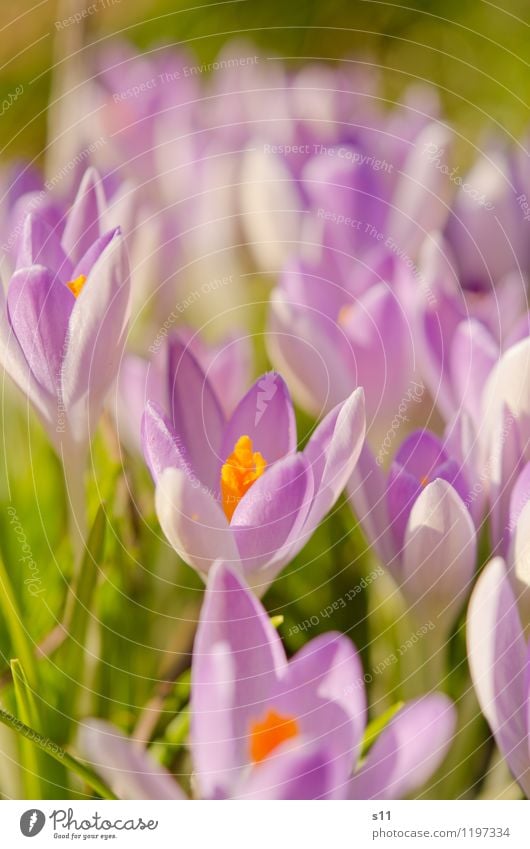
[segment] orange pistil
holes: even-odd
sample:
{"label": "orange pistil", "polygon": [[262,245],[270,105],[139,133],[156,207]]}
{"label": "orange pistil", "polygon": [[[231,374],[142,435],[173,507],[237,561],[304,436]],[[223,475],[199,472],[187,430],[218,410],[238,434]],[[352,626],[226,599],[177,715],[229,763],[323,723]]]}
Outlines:
{"label": "orange pistil", "polygon": [[81,274],[75,279],[66,283],[67,286],[76,298],[78,297],[82,290],[85,284],[87,279],[85,275]]}
{"label": "orange pistil", "polygon": [[344,327],[349,324],[353,317],[355,313],[356,309],[354,304],[344,304],[340,309],[337,318],[337,323],[340,327]]}
{"label": "orange pistil", "polygon": [[259,763],[269,756],[275,749],[283,743],[298,736],[299,732],[298,723],[294,717],[277,713],[274,709],[269,709],[261,721],[255,721],[251,723],[249,740],[250,750],[250,757],[253,763]]}
{"label": "orange pistil", "polygon": [[420,479],[420,483],[422,487],[424,487],[429,483],[429,479],[428,476],[424,476]]}
{"label": "orange pistil", "polygon": [[221,470],[221,492],[223,509],[229,522],[239,502],[248,490],[263,473],[267,464],[260,452],[253,452],[253,444],[251,438],[247,435],[243,435],[237,440],[232,454],[228,457]]}

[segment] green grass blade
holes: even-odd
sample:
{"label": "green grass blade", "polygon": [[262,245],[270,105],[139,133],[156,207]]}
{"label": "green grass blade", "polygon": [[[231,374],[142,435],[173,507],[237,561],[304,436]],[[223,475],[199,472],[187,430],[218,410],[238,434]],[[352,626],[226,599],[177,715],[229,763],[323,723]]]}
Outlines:
{"label": "green grass blade", "polygon": [[387,725],[395,715],[403,706],[405,702],[398,702],[393,705],[380,716],[374,719],[366,728],[362,743],[361,757],[365,757],[368,751],[373,744]]}
{"label": "green grass blade", "polygon": [[31,686],[35,690],[38,684],[36,665],[31,641],[23,624],[23,620],[9,576],[2,557],[0,557],[0,612],[4,617],[15,654],[20,658],[27,678]]}
{"label": "green grass blade", "polygon": [[56,663],[63,673],[65,682],[63,712],[67,716],[72,716],[80,687],[79,675],[84,666],[84,655],[91,609],[104,550],[106,530],[106,519],[104,505],[100,505],[89,536],[85,553],[77,578],[70,590],[65,611],[64,626],[67,637],[56,658]]}
{"label": "green grass blade", "polygon": [[[22,737],[20,741],[21,761],[26,799],[39,799],[44,798],[44,794],[41,779],[41,766],[38,749],[26,738]],[[21,665],[18,659],[12,659],[11,665],[17,712],[23,722],[29,726],[40,726],[38,714],[33,695]]]}
{"label": "green grass blade", "polygon": [[[63,798],[68,784],[68,777],[63,765],[58,763],[32,745],[31,741],[21,738],[22,765],[25,771],[24,778],[26,789],[26,798],[36,798],[48,799]],[[18,659],[13,659],[10,664],[12,675],[17,715],[28,726],[45,730],[48,718],[46,708],[40,709],[33,690],[29,685],[22,666]]]}
{"label": "green grass blade", "polygon": [[110,789],[93,770],[75,758],[48,738],[39,733],[6,710],[0,708],[0,722],[23,736],[34,745],[75,774],[93,790],[104,799],[113,800],[117,798]]}

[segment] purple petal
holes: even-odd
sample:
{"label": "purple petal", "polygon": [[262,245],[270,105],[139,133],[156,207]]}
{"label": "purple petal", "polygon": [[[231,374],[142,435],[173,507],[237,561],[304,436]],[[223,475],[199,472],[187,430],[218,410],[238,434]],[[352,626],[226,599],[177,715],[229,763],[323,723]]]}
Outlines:
{"label": "purple petal", "polygon": [[36,266],[17,271],[10,281],[7,298],[7,306],[11,325],[32,372],[39,384],[55,398],[60,390],[64,356],[70,318],[75,300],[71,292],[47,269],[41,266]]}
{"label": "purple petal", "polygon": [[282,271],[280,279],[280,289],[288,301],[294,305],[307,306],[317,314],[329,319],[335,324],[338,314],[345,303],[351,302],[351,293],[348,287],[330,275],[326,275],[322,267],[294,257],[288,261]]}
{"label": "purple petal", "polygon": [[178,338],[174,337],[169,343],[168,352],[168,371],[170,407],[172,411],[174,429],[193,465],[194,473],[206,487],[218,494],[220,489],[221,443],[225,420],[220,404],[211,384],[191,352]]}
{"label": "purple petal", "polygon": [[[466,287],[487,287],[495,283],[512,270],[519,270],[527,253],[527,237],[522,217],[516,203],[510,159],[499,150],[489,150],[481,155],[474,164],[472,169],[464,178],[464,187],[460,188],[454,201],[452,214],[447,227],[447,235],[457,256],[462,284]],[[472,192],[466,191],[465,184],[478,188],[485,200],[481,204]]]}
{"label": "purple petal", "polygon": [[[312,502],[314,491],[314,484],[310,466],[300,453],[287,456],[264,473],[251,487],[239,503],[232,517],[231,526],[245,573],[249,574],[278,564],[278,571],[284,563],[286,555],[294,556],[294,550],[299,550],[305,541],[303,530]],[[255,585],[260,576],[256,576],[251,582]],[[272,576],[267,569],[267,581]]]}
{"label": "purple petal", "polygon": [[106,206],[104,191],[100,178],[94,168],[89,167],[85,172],[79,187],[78,192],[71,209],[68,214],[62,239],[62,247],[75,266],[100,235],[100,220],[105,210]]}
{"label": "purple petal", "polygon": [[504,409],[508,410],[512,418],[516,420],[521,438],[521,446],[524,450],[530,443],[530,338],[529,336],[506,351],[495,366],[488,379],[484,390],[482,407],[483,429],[485,436],[492,434],[497,426]]}
{"label": "purple petal", "polygon": [[280,375],[274,372],[268,372],[258,379],[239,403],[227,424],[222,442],[221,453],[222,463],[231,455],[238,440],[242,435],[247,435],[253,440],[253,450],[261,453],[269,466],[289,453],[296,450],[297,441],[296,426],[291,398],[286,385]]}
{"label": "purple petal", "polygon": [[166,386],[156,359],[149,361],[132,354],[126,354],[121,363],[118,375],[114,408],[113,412],[117,423],[118,434],[121,442],[127,446],[130,451],[141,451],[141,427],[142,419],[147,402],[151,401],[157,404],[162,410],[167,407]]}
{"label": "purple petal", "polygon": [[468,655],[472,679],[481,708],[490,726],[500,750],[506,759],[513,774],[527,795],[530,795],[530,755],[528,750],[527,697],[526,683],[527,667],[527,649],[512,588],[506,574],[504,562],[501,558],[494,558],[485,568],[476,585],[469,606],[467,624]]}
{"label": "purple petal", "polygon": [[444,154],[444,149],[450,145],[451,135],[446,127],[437,122],[432,122],[425,127],[417,137],[400,174],[389,215],[387,229],[396,244],[405,248],[409,256],[414,257],[418,249],[428,233],[440,230],[446,220],[448,212],[447,203],[451,190],[449,178],[437,168],[430,151],[437,150]]}
{"label": "purple petal", "polygon": [[348,485],[349,498],[357,518],[361,524],[369,542],[373,545],[382,563],[387,566],[393,562],[396,556],[396,549],[392,533],[392,529],[388,515],[387,498],[387,482],[381,467],[382,457],[374,457],[369,446],[365,443],[360,453],[359,458]]}
{"label": "purple petal", "polygon": [[90,246],[86,252],[81,258],[73,270],[71,279],[75,279],[81,275],[88,276],[93,267],[113,238],[121,234],[121,229],[118,227],[110,230],[98,238]]}
{"label": "purple petal", "polygon": [[205,798],[231,794],[243,769],[249,762],[249,726],[251,719],[269,697],[286,667],[286,658],[280,639],[261,604],[233,571],[223,564],[217,564],[211,571],[194,647],[192,670],[192,715],[191,742],[194,764],[202,794]]}
{"label": "purple petal", "polygon": [[334,787],[333,770],[329,755],[324,747],[310,746],[302,750],[292,751],[283,751],[275,757],[270,757],[256,769],[252,771],[237,795],[237,799],[270,800],[310,800],[325,799],[336,795],[340,788]]}
{"label": "purple petal", "polygon": [[397,799],[405,797],[422,786],[437,769],[449,748],[456,724],[456,712],[451,701],[441,694],[434,694],[409,703],[395,715],[371,748],[364,764],[351,782],[351,799]]}
{"label": "purple petal", "polygon": [[418,266],[422,276],[422,289],[415,335],[416,356],[422,364],[422,373],[432,396],[444,417],[448,420],[455,415],[455,404],[451,382],[448,375],[450,351],[453,336],[462,319],[462,298],[456,265],[449,246],[438,233],[425,240],[421,251]]}
{"label": "purple petal", "polygon": [[129,296],[130,292],[128,263],[122,235],[117,234],[107,246],[92,269],[72,311],[69,330],[69,342],[65,357],[63,372],[63,396],[69,422],[76,439],[83,439],[94,427],[106,394],[117,374],[126,338],[129,309]]}
{"label": "purple petal", "polygon": [[36,213],[30,213],[24,221],[17,257],[16,265],[18,269],[35,265],[46,266],[63,284],[73,279],[72,264],[63,251],[57,231],[49,226],[44,216]]}
{"label": "purple petal", "polygon": [[[361,165],[361,158],[366,156],[362,151],[350,146],[337,148],[331,148],[328,156],[313,156],[304,169],[302,177],[303,187],[308,195],[311,205],[315,210],[323,231],[321,238],[323,242],[333,247],[337,252],[354,253],[365,243],[370,243],[367,224],[375,225],[382,220],[386,212],[386,203],[383,207],[381,197],[383,188],[380,173]],[[363,227],[356,227],[352,222],[363,222]]]}
{"label": "purple petal", "polygon": [[191,484],[200,485],[198,478],[194,477],[190,461],[184,449],[177,436],[169,419],[155,402],[148,402],[142,419],[141,432],[143,454],[155,483],[166,468],[177,468],[187,475]]}
{"label": "purple petal", "polygon": [[185,799],[184,794],[171,774],[147,753],[142,746],[126,737],[121,731],[109,723],[99,719],[90,719],[80,725],[77,743],[82,754],[93,766],[97,773],[101,775],[119,799],[134,800]]}
{"label": "purple petal", "polygon": [[509,573],[512,584],[517,595],[518,605],[523,621],[530,621],[530,501],[527,501],[519,516],[512,539],[512,543],[509,549]]}
{"label": "purple petal", "polygon": [[392,419],[409,386],[412,373],[413,342],[410,327],[395,293],[385,281],[374,285],[362,295],[340,323],[351,350],[356,385],[362,386],[365,392],[367,415],[368,419],[387,416]]}
{"label": "purple petal", "polygon": [[510,500],[512,486],[521,472],[524,464],[523,448],[519,426],[509,409],[503,405],[498,411],[498,418],[485,440],[486,450],[486,459],[483,466],[487,472],[490,508],[489,516],[493,549],[505,555],[508,551],[510,539]]}
{"label": "purple petal", "polygon": [[221,343],[215,346],[208,345],[203,341],[198,333],[186,327],[178,329],[177,334],[182,343],[190,347],[193,354],[212,385],[227,417],[231,414],[250,384],[250,379],[252,363],[252,348],[250,335],[242,335],[241,331],[233,333],[225,337]]}
{"label": "purple petal", "polygon": [[313,474],[315,490],[315,496],[307,523],[315,527],[333,506],[342,492],[354,469],[362,449],[365,433],[364,393],[360,387],[344,402],[331,411],[318,426],[312,435],[303,453],[310,464]]}
{"label": "purple petal", "polygon": [[56,423],[54,419],[56,404],[56,400],[51,398],[48,392],[36,380],[20,346],[9,320],[6,301],[3,286],[0,285],[0,364],[11,378],[35,406],[47,425],[52,424],[54,434],[56,430]]}
{"label": "purple petal", "polygon": [[479,478],[482,467],[481,452],[482,447],[477,436],[477,431],[469,414],[462,410],[447,427],[444,436],[444,443],[449,454],[454,457],[459,469],[459,480],[465,484],[464,490],[455,487],[463,499],[471,514],[477,528],[481,525],[487,493]]}
{"label": "purple petal", "polygon": [[389,473],[388,498],[388,508],[397,547],[402,548],[408,519],[414,503],[426,484],[435,479],[447,480],[455,489],[463,500],[467,499],[469,489],[458,465],[454,460],[448,458],[440,439],[426,430],[420,430],[407,437],[397,452]]}
{"label": "purple petal", "polygon": [[328,701],[337,702],[345,711],[351,720],[353,737],[353,748],[349,755],[352,762],[356,763],[359,753],[366,722],[366,700],[362,665],[359,656],[350,640],[343,635],[330,632],[317,637],[305,645],[292,659],[289,664],[289,684],[298,688],[298,694],[303,704],[305,691],[311,689],[320,697]]}
{"label": "purple petal", "polygon": [[304,305],[289,302],[281,290],[277,288],[271,297],[267,338],[267,348],[271,361],[287,378],[294,396],[303,408],[316,416],[332,409],[350,395],[357,385],[353,363],[344,333],[337,326],[335,320]]}
{"label": "purple petal", "polygon": [[460,324],[454,333],[450,356],[450,369],[456,404],[459,410],[463,408],[469,411],[476,425],[480,427],[481,400],[483,391],[487,378],[498,358],[499,352],[498,345],[483,325],[473,319]]}
{"label": "purple petal", "polygon": [[394,463],[404,468],[418,480],[432,476],[438,466],[447,459],[441,440],[437,436],[426,430],[419,430],[407,437],[401,445],[394,458]]}
{"label": "purple petal", "polygon": [[527,463],[522,469],[516,480],[512,490],[510,499],[509,522],[509,526],[511,530],[515,529],[523,509],[530,499],[530,463]]}
{"label": "purple petal", "polygon": [[246,151],[242,158],[240,200],[243,212],[242,221],[245,228],[247,241],[257,259],[260,268],[270,272],[276,272],[281,268],[293,245],[299,242],[302,219],[302,198],[295,181],[279,156],[256,149]]}
{"label": "purple petal", "polygon": [[190,479],[190,475],[177,468],[166,468],[159,477],[155,495],[156,512],[162,528],[171,545],[183,560],[196,569],[203,576],[207,574],[210,567],[216,559],[221,559],[234,563],[239,563],[239,555],[233,533],[220,505],[196,478]]}
{"label": "purple petal", "polygon": [[402,467],[393,464],[390,471],[387,494],[387,505],[394,543],[398,551],[402,551],[407,525],[413,506],[423,489],[422,484],[411,474]]}
{"label": "purple petal", "polygon": [[445,481],[439,479],[427,485],[416,501],[411,512],[406,532],[402,563],[402,579],[401,588],[410,605],[415,605],[417,615],[436,617],[440,627],[443,621],[450,626],[459,610],[468,591],[475,567],[476,547],[475,529],[468,510],[452,486]]}

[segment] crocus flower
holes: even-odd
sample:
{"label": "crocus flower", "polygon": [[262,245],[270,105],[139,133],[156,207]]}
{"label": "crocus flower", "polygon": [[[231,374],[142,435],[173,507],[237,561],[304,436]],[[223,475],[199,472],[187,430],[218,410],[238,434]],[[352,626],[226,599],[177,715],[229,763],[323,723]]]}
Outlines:
{"label": "crocus flower", "polygon": [[279,287],[272,293],[267,340],[269,354],[274,365],[284,373],[299,404],[314,415],[331,409],[349,395],[357,384],[365,389],[370,442],[374,444],[386,431],[409,387],[414,374],[413,348],[407,316],[396,290],[390,285],[403,271],[391,260],[380,273],[366,276],[366,288],[356,292],[349,281],[298,259],[292,259],[282,273]]}
{"label": "crocus flower", "polygon": [[468,654],[472,679],[482,711],[490,726],[496,742],[510,769],[526,795],[530,797],[530,717],[528,709],[530,698],[530,648],[525,638],[517,606],[517,600],[506,572],[504,561],[500,558],[494,558],[485,568],[476,585],[469,605],[467,634],[468,644]]}
{"label": "crocus flower", "polygon": [[238,565],[255,585],[264,587],[302,547],[340,495],[357,461],[364,436],[364,406],[362,389],[355,390],[347,400],[335,408],[317,427],[303,452],[296,452],[297,438],[292,402],[281,376],[273,372],[263,375],[247,392],[228,419],[212,384],[187,346],[177,341],[170,347],[171,407],[169,418],[156,403],[148,403],[143,420],[143,452],[156,484],[156,510],[163,530],[178,554],[204,576],[214,561],[220,558]]}
{"label": "crocus flower", "polygon": [[512,583],[513,588],[523,620],[530,622],[530,463],[520,464],[521,470],[517,476],[514,484],[510,481],[505,481],[505,487],[508,491],[508,498],[503,491],[500,495],[503,509],[508,503],[508,512],[504,515],[499,507],[495,511],[495,517],[498,523],[503,518],[504,522],[498,537],[498,545],[496,550],[505,558],[507,573]]}
{"label": "crocus flower", "polygon": [[477,292],[485,292],[500,283],[509,275],[515,274],[518,279],[512,279],[512,288],[524,288],[523,280],[530,269],[530,251],[528,245],[530,233],[530,223],[526,220],[518,199],[527,187],[526,178],[521,169],[523,157],[518,158],[506,150],[487,150],[478,158],[467,175],[457,175],[459,185],[446,226],[446,236],[457,262],[458,276],[463,288]]}
{"label": "crocus flower", "polygon": [[418,297],[408,312],[414,331],[414,338],[421,374],[439,411],[447,423],[464,409],[471,416],[478,431],[482,424],[482,394],[489,376],[499,357],[529,333],[529,324],[526,300],[526,285],[512,277],[503,278],[497,285],[478,291],[463,288],[459,276],[458,264],[446,239],[440,233],[431,233],[419,252],[418,265],[424,285],[418,289]]}
{"label": "crocus flower", "polygon": [[0,292],[0,357],[6,370],[35,406],[55,447],[67,459],[84,451],[99,416],[106,395],[115,377],[125,341],[129,298],[128,265],[119,229],[100,232],[101,189],[94,172],[89,171],[83,180],[76,198],[66,217],[60,239],[45,213],[33,212],[26,217],[22,231],[15,272],[10,280],[6,294]]}
{"label": "crocus flower", "polygon": [[[279,636],[263,607],[236,572],[220,562],[211,571],[193,652],[192,670],[190,747],[193,763],[195,790],[201,798],[273,799],[398,798],[423,785],[442,760],[453,735],[455,716],[452,703],[438,693],[412,702],[395,715],[370,750],[364,762],[357,769],[366,719],[366,702],[361,661],[348,637],[332,632],[313,639],[288,662]],[[114,786],[119,786],[129,796],[146,791],[176,799],[179,792],[167,773],[163,778],[146,754],[140,762],[138,749],[128,748],[122,735],[107,724],[93,720],[82,727],[80,742],[83,751]]]}
{"label": "crocus flower", "polygon": [[273,364],[285,373],[301,406],[314,414],[344,399],[352,383],[365,388],[368,420],[368,436],[372,445],[386,431],[413,378],[419,379],[409,307],[417,299],[422,283],[416,259],[427,234],[445,221],[447,182],[429,163],[426,151],[430,145],[438,146],[447,141],[446,134],[437,124],[430,124],[422,130],[397,179],[374,168],[373,161],[362,149],[344,147],[328,150],[326,155],[315,155],[305,167],[301,182],[304,193],[310,199],[300,249],[287,261],[271,299],[268,345]]}
{"label": "crocus flower", "polygon": [[493,550],[506,556],[510,540],[508,527],[512,520],[511,496],[516,482],[530,458],[530,337],[527,336],[508,348],[497,361],[489,376],[482,393],[481,406],[482,423],[479,434],[481,445],[483,468],[490,502],[491,536]]}
{"label": "crocus flower", "polygon": [[406,439],[396,454],[388,475],[382,470],[380,457],[375,458],[368,446],[364,446],[348,487],[352,504],[368,538],[382,562],[391,572],[406,599],[418,616],[435,616],[449,627],[461,607],[475,568],[476,540],[475,527],[467,505],[470,489],[463,470],[447,453],[442,441],[427,431],[419,431]]}

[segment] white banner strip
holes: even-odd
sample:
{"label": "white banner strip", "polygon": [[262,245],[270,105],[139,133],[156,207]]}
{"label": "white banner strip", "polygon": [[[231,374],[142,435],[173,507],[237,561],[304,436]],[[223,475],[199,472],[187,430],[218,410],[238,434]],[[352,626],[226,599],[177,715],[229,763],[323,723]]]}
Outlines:
{"label": "white banner strip", "polygon": [[61,845],[65,840],[86,845],[99,841],[110,846],[173,849],[193,847],[213,849],[271,849],[275,847],[350,848],[401,846],[405,849],[432,847],[489,846],[522,848],[530,846],[528,832],[529,810],[527,801],[466,801],[454,802],[434,801],[362,802],[197,802],[161,801],[118,802],[0,801],[1,845],[9,848],[23,846],[44,847]]}

